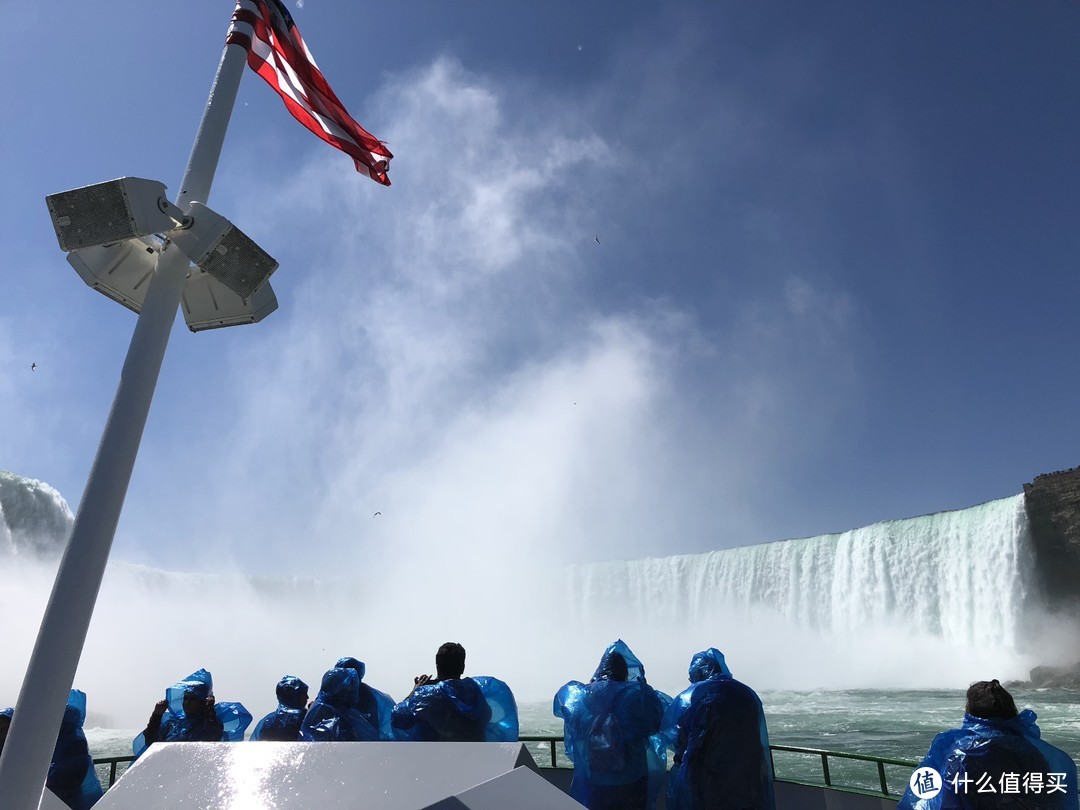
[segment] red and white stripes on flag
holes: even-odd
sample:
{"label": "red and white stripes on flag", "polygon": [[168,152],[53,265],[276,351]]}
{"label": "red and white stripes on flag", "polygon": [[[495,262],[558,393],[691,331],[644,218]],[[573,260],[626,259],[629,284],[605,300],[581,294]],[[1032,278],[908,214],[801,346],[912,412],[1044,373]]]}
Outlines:
{"label": "red and white stripes on flag", "polygon": [[291,114],[315,135],[353,158],[357,169],[383,185],[391,185],[387,173],[392,155],[385,145],[361,127],[349,114],[326,81],[306,46],[287,9],[279,0],[238,0],[226,44],[239,44],[248,51],[247,64],[264,79],[280,96]]}

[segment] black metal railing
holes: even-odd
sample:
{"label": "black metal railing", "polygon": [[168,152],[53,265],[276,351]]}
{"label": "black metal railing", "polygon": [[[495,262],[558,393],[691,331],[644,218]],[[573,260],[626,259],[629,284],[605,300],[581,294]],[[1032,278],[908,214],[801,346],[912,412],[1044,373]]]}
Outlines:
{"label": "black metal railing", "polygon": [[99,780],[101,772],[100,768],[107,765],[109,769],[109,774],[107,784],[102,780],[102,785],[106,790],[116,782],[118,766],[122,764],[125,765],[125,769],[134,759],[134,755],[126,755],[122,756],[101,757],[93,759],[93,763],[99,770]]}
{"label": "black metal railing", "polygon": [[556,768],[563,767],[572,769],[572,764],[567,760],[568,764],[562,765],[559,764],[557,754],[557,743],[563,742],[563,737],[556,735],[519,735],[519,741],[523,743],[546,743],[549,751],[549,757],[548,762],[543,764],[537,761],[538,766],[544,768]]}
{"label": "black metal railing", "polygon": [[[774,757],[774,771],[778,780],[797,783],[892,797],[900,797],[907,785],[910,772],[917,767],[918,761],[784,745],[769,745]],[[777,770],[775,760],[775,752],[789,753],[817,759],[820,764],[820,781],[811,781],[796,774],[787,774]],[[564,755],[560,758],[558,747],[563,738],[558,735],[521,735],[520,741],[526,743],[545,743],[547,753],[542,763],[537,757],[539,767],[560,768],[573,768],[572,764]],[[860,774],[847,774],[840,780],[836,779],[830,760],[870,763],[876,766],[876,785],[866,784],[850,784],[858,781]],[[907,770],[902,778],[894,776],[891,789],[887,766],[891,768],[903,768]]]}
{"label": "black metal railing", "polygon": [[[849,790],[854,789],[860,792],[867,792],[866,786],[853,786],[849,784],[838,783],[834,780],[829,758],[850,761],[872,763],[876,766],[878,782],[877,789],[868,792],[888,797],[899,797],[906,787],[910,772],[904,777],[899,793],[890,791],[886,766],[901,767],[912,771],[920,764],[915,760],[901,759],[801,747],[778,745],[770,745],[770,749],[774,756],[774,773],[776,772],[775,761],[775,752],[782,752],[813,756],[820,759],[824,787]],[[798,779],[782,779],[801,784],[819,785],[821,784]]]}
{"label": "black metal railing", "polygon": [[[899,797],[907,783],[906,777],[898,792],[891,792],[886,766],[901,767],[913,770],[918,766],[918,761],[783,745],[770,745],[774,761],[774,773],[776,773],[775,752],[789,753],[817,758],[820,762],[822,782],[814,782],[799,778],[792,778],[777,774],[777,780],[781,781],[889,797]],[[872,763],[876,765],[878,781],[877,789],[835,781],[829,759]],[[543,743],[548,755],[542,763],[538,758],[538,767],[572,769],[573,765],[565,756],[559,757],[559,746],[563,741],[562,735],[521,735],[519,739],[521,743],[534,744]],[[103,785],[106,789],[116,783],[118,766],[129,765],[135,757],[129,755],[95,758],[94,766],[108,766],[109,772],[107,783],[103,780]]]}

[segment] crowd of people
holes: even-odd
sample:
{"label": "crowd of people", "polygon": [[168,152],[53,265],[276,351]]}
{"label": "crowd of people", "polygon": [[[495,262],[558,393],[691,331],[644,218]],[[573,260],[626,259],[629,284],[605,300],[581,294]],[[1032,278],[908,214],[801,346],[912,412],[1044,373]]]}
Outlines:
{"label": "crowd of people", "polygon": [[[491,676],[464,676],[466,653],[462,645],[450,641],[439,648],[435,657],[436,675],[417,675],[409,695],[398,704],[387,694],[364,682],[366,664],[354,657],[342,657],[323,675],[318,694],[311,700],[307,683],[293,675],[285,675],[277,684],[278,707],[260,720],[249,738],[254,741],[367,742],[380,740],[505,742],[518,740],[518,717],[515,699],[507,684]],[[154,741],[241,741],[253,717],[240,703],[215,701],[210,673],[202,669],[167,689],[165,698],[157,703],[145,728],[132,745],[136,758]]]}
{"label": "crowd of people", "polygon": [[[621,639],[606,647],[589,682],[569,681],[554,695],[553,712],[563,722],[565,751],[574,766],[570,795],[590,810],[651,810],[662,793],[668,810],[775,810],[774,776],[764,711],[755,690],[734,678],[722,652],[713,648],[695,654],[689,663],[689,685],[674,698],[650,686],[642,663]],[[303,680],[288,674],[277,683],[277,708],[259,720],[250,736],[250,741],[321,741],[512,742],[518,739],[518,708],[508,684],[492,676],[465,676],[465,648],[450,641],[437,649],[434,675],[417,675],[410,692],[400,703],[364,682],[366,667],[358,658],[344,657],[325,673],[314,700]],[[963,727],[938,734],[912,779],[897,810],[940,810],[990,808],[1025,810],[1078,810],[1077,766],[1066,753],[1042,740],[1032,710],[1018,711],[1011,696],[997,680],[979,682],[968,688]],[[244,740],[252,716],[241,703],[216,701],[211,674],[202,668],[167,689],[132,747],[136,758],[155,742]],[[82,729],[87,696],[72,689],[46,785],[73,810],[88,810],[102,795]],[[12,709],[0,711],[0,752],[12,717]]]}

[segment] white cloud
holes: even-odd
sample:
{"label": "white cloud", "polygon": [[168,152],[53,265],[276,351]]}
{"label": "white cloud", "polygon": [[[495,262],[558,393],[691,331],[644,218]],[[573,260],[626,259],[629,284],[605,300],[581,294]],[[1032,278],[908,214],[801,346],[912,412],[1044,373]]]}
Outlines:
{"label": "white cloud", "polygon": [[[223,188],[244,188],[234,205],[261,218],[245,227],[283,262],[275,281],[282,309],[233,345],[224,398],[190,406],[215,417],[202,420],[203,449],[185,443],[155,461],[174,476],[186,468],[187,494],[201,505],[178,513],[171,534],[197,536],[215,560],[231,548],[243,565],[319,572],[327,559],[401,563],[406,548],[437,556],[442,539],[492,551],[510,544],[521,554],[596,559],[773,539],[748,494],[811,441],[816,421],[836,410],[831,387],[851,384],[844,343],[852,303],[793,274],[782,288],[744,301],[734,322],[706,331],[677,303],[632,296],[620,309],[588,293],[597,260],[591,237],[579,238],[598,196],[620,195],[634,163],[568,115],[534,130],[505,114],[507,89],[444,58],[417,72],[390,80],[373,108],[396,155],[390,190],[364,181],[340,154],[326,148],[268,185],[222,181]],[[148,539],[156,512],[136,521]]]}

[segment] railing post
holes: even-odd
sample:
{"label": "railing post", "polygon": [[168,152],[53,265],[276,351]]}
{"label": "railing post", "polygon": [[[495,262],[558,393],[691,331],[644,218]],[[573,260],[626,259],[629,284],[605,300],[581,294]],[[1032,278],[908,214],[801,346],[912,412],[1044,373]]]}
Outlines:
{"label": "railing post", "polygon": [[822,751],[821,756],[823,771],[825,786],[832,786],[828,759],[828,754]]}
{"label": "railing post", "polygon": [[881,789],[883,794],[887,796],[889,795],[888,791],[885,767],[885,763],[879,759],[877,763],[878,767]]}

